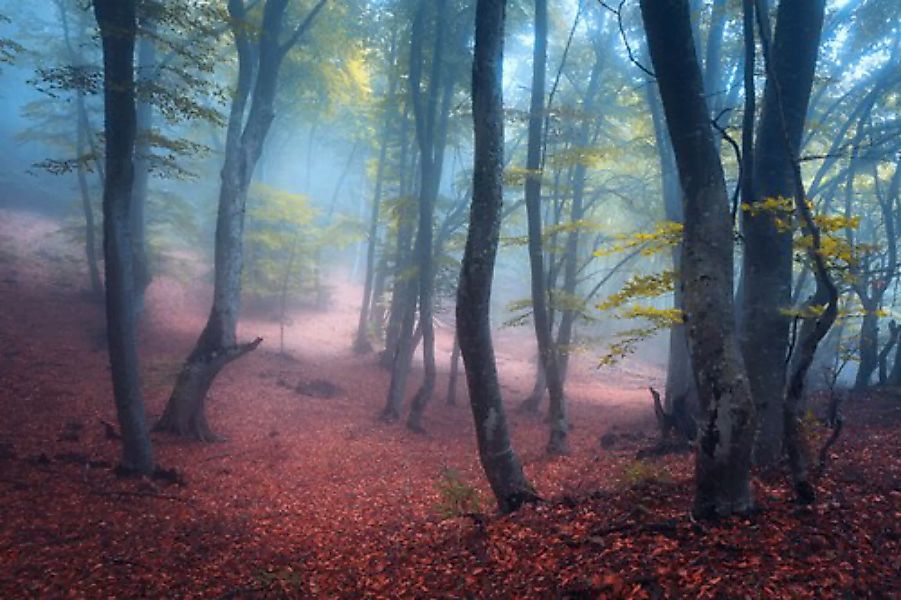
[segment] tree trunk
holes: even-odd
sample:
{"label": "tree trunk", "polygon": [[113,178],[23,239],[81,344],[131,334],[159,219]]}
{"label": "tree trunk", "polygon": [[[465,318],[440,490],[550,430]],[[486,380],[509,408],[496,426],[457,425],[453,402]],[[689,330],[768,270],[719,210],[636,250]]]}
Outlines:
{"label": "tree trunk", "polygon": [[529,133],[526,168],[525,197],[528,219],[528,248],[531,271],[531,291],[533,311],[533,319],[541,368],[546,375],[552,413],[549,439],[546,449],[550,455],[567,454],[569,450],[563,386],[558,365],[558,357],[552,340],[547,308],[548,299],[543,261],[541,210],[542,148],[544,115],[548,20],[546,0],[535,0],[533,68],[529,122]]}
{"label": "tree trunk", "polygon": [[704,100],[702,77],[692,37],[687,0],[641,0],[641,11],[682,185],[685,221],[681,278],[690,351],[702,410],[700,445],[696,457],[696,488],[693,512],[700,517],[746,513],[753,507],[749,478],[753,432],[753,405],[733,326],[733,236],[723,172],[709,122],[708,106]]}
{"label": "tree trunk", "polygon": [[859,341],[860,362],[856,377],[854,386],[856,390],[862,390],[869,387],[874,371],[878,368],[878,321],[877,306],[864,304],[865,313],[862,320]]}
{"label": "tree trunk", "polygon": [[[76,152],[78,157],[77,174],[77,179],[81,198],[82,210],[85,220],[85,252],[90,278],[92,296],[98,300],[103,298],[103,285],[100,278],[97,255],[96,228],[91,196],[87,178],[87,172],[83,157],[85,153],[85,138],[87,134],[81,119],[77,119],[77,129]],[[84,102],[83,93],[79,91],[76,98],[77,109],[79,113],[84,111]]]}
{"label": "tree trunk", "polygon": [[460,349],[458,337],[455,334],[453,347],[451,355],[448,385],[446,403],[449,406],[456,406],[456,392],[458,379],[460,355]]}
{"label": "tree trunk", "polygon": [[[359,322],[354,344],[354,351],[361,354],[371,352],[372,344],[370,339],[371,315],[374,301],[373,290],[375,275],[375,258],[378,241],[378,224],[380,216],[380,206],[386,166],[391,111],[386,108],[382,128],[372,209],[370,220],[366,259],[366,267],[364,288]],[[388,98],[394,98],[398,78],[395,74],[396,44],[396,32],[394,30],[389,53],[389,65],[392,75],[389,83]]]}
{"label": "tree trunk", "polygon": [[152,275],[149,265],[146,235],[146,206],[148,198],[150,171],[150,155],[152,151],[151,137],[153,125],[153,106],[147,89],[157,78],[156,50],[153,36],[156,28],[152,19],[148,19],[142,26],[143,32],[138,43],[138,70],[137,81],[138,89],[142,92],[137,107],[137,133],[135,153],[135,180],[131,213],[132,241],[134,256],[134,266],[136,310],[137,316],[143,313],[145,299],[145,292],[151,281]]}
{"label": "tree trunk", "polygon": [[107,339],[114,395],[123,443],[122,467],[127,471],[148,475],[155,468],[140,386],[134,307],[134,297],[129,215],[134,177],[133,160],[136,128],[134,74],[134,50],[136,31],[136,8],[134,0],[94,0],[94,11],[101,33],[103,47],[106,154],[106,177],[103,199],[103,221],[106,288]]}
{"label": "tree trunk", "polygon": [[472,208],[458,291],[456,314],[459,340],[465,367],[481,462],[501,512],[513,512],[525,503],[537,500],[537,495],[525,476],[511,441],[499,386],[490,325],[491,289],[500,231],[503,185],[504,128],[502,79],[505,0],[477,0],[476,27],[472,82],[474,136],[475,140]]}
{"label": "tree trunk", "polygon": [[222,169],[215,243],[215,269],[213,305],[205,327],[180,372],[164,413],[155,429],[210,442],[218,437],[209,429],[204,407],[207,394],[215,378],[224,366],[253,350],[263,341],[260,337],[249,343],[237,343],[236,330],[239,311],[243,260],[243,231],[248,187],[274,116],[274,103],[280,66],[286,53],[300,39],[327,0],[319,1],[285,44],[279,38],[287,0],[267,0],[258,40],[252,40],[248,33],[243,0],[229,0],[229,11],[238,54],[238,84],[232,102],[226,138],[225,161]]}
{"label": "tree trunk", "polygon": [[[793,262],[792,231],[778,224],[790,218],[791,212],[742,211],[744,246],[742,273],[743,281],[742,349],[758,413],[758,429],[755,451],[755,463],[765,467],[772,466],[780,455],[783,423],[781,402],[786,381],[786,357],[788,346],[789,318],[782,311],[790,306]],[[823,17],[823,1],[785,0],[779,3],[771,66],[767,79],[756,143],[753,170],[754,204],[770,198],[793,198],[794,192],[790,156],[798,154],[812,84]],[[766,13],[760,13],[757,18],[766,20]]]}
{"label": "tree trunk", "polygon": [[[93,145],[88,143],[88,137],[91,133],[88,128],[88,122],[83,90],[79,87],[76,91],[75,101],[76,109],[76,153],[77,163],[76,172],[83,214],[85,221],[85,253],[91,285],[91,293],[95,299],[102,302],[104,295],[104,289],[100,276],[97,255],[96,229],[92,199],[87,179],[87,166],[85,156],[87,147],[93,150]],[[65,4],[57,2],[65,43],[71,64],[75,66],[82,66],[83,61],[71,39],[68,10]],[[99,159],[95,155],[94,162]]]}
{"label": "tree trunk", "polygon": [[[684,323],[677,323],[670,326],[664,405],[665,410],[668,414],[677,415],[677,404],[687,414],[679,415],[684,423],[690,422],[691,414],[698,405],[697,395],[688,348],[688,342]],[[677,168],[666,126],[658,91],[653,84],[648,84],[646,92],[654,129],[661,175],[664,210],[667,220],[683,224],[682,192],[679,184]],[[673,271],[678,274],[681,270],[681,260],[682,248],[680,243],[672,252]],[[673,309],[684,310],[682,287],[677,285],[673,295]]]}

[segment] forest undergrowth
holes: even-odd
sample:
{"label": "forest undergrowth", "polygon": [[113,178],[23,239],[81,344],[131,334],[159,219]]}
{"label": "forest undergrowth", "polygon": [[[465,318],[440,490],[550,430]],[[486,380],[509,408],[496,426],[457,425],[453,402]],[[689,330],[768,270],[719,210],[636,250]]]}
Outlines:
{"label": "forest undergrowth", "polygon": [[[499,364],[516,446],[544,502],[507,517],[496,517],[478,462],[469,409],[463,391],[455,407],[438,398],[428,410],[425,435],[377,421],[390,378],[372,357],[351,353],[354,288],[336,281],[329,311],[303,308],[294,313],[289,357],[277,354],[276,324],[250,305],[238,335],[260,335],[272,342],[229,368],[216,383],[209,401],[209,421],[226,442],[198,445],[155,433],[159,478],[118,478],[114,470],[119,450],[103,335],[103,316],[69,266],[78,260],[59,235],[59,224],[26,214],[3,211],[0,221],[0,461],[0,597],[188,597],[221,598],[337,597],[760,598],[897,597],[901,567],[897,525],[901,512],[899,391],[883,390],[847,399],[845,429],[831,453],[815,507],[796,506],[782,477],[754,478],[760,515],[701,524],[690,520],[691,454],[637,460],[636,453],[654,442],[653,413],[645,382],[596,370],[577,376],[572,406],[571,456],[549,459],[543,453],[547,427],[541,420],[512,410],[532,385],[522,358],[499,347]],[[162,277],[152,286],[141,334],[143,382],[150,416],[160,415],[178,365],[203,319],[208,293]]]}

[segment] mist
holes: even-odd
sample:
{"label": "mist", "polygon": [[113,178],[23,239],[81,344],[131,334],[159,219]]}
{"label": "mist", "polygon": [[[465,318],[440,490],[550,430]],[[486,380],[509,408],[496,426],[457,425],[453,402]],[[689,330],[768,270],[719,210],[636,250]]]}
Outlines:
{"label": "mist", "polygon": [[0,543],[6,550],[0,593],[5,597],[509,597],[883,597],[895,588],[890,515],[897,511],[899,354],[899,53],[898,6],[888,0],[678,0],[56,0],[27,3],[0,0],[0,413]]}

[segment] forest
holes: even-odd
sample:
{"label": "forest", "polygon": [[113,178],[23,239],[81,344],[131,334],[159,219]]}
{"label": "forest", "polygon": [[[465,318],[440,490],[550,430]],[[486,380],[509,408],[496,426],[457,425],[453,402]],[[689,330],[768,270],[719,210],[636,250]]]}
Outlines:
{"label": "forest", "polygon": [[896,234],[901,227],[901,5],[890,0],[0,0],[0,593],[1,598],[901,598],[901,265]]}

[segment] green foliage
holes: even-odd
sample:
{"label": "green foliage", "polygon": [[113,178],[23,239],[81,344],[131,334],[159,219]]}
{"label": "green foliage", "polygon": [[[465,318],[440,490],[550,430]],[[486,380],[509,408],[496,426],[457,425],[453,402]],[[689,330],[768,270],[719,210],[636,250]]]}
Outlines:
{"label": "green foliage", "polygon": [[254,184],[249,192],[247,225],[245,234],[246,266],[244,274],[246,290],[263,297],[275,297],[286,287],[289,292],[312,291],[319,238],[314,222],[317,213],[306,197],[261,184]]}
{"label": "green foliage", "polygon": [[448,468],[443,470],[440,481],[436,484],[436,489],[439,495],[439,500],[435,508],[440,517],[447,519],[480,512],[482,508],[482,500],[477,489],[471,485],[463,481],[459,472],[453,469]]}
{"label": "green foliage", "polygon": [[622,476],[624,483],[629,487],[637,487],[650,484],[656,484],[670,482],[670,475],[664,467],[647,461],[639,460],[635,460],[626,465],[623,469]]}

